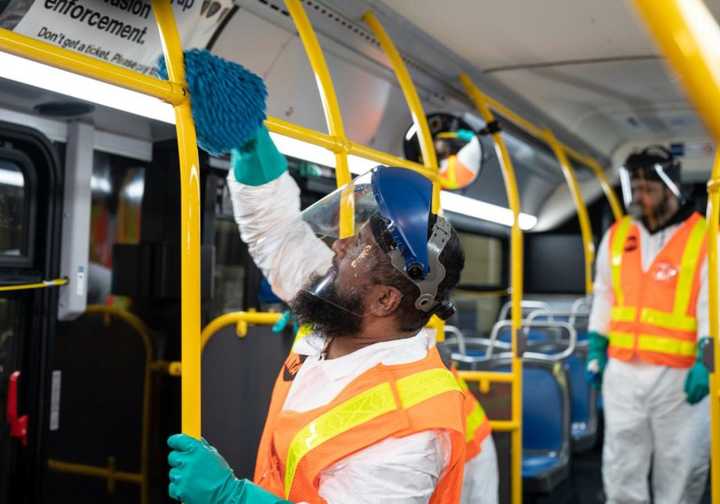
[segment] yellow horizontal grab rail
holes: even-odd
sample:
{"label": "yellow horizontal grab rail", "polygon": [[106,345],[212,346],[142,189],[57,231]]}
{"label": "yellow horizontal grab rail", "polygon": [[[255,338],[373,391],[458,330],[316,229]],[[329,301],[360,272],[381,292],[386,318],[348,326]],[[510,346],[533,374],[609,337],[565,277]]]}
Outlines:
{"label": "yellow horizontal grab rail", "polygon": [[115,483],[119,481],[129,483],[137,484],[142,486],[144,481],[143,475],[136,473],[115,470],[114,459],[110,457],[107,467],[100,467],[74,463],[67,462],[54,459],[48,459],[47,464],[49,469],[57,472],[105,479],[107,482],[107,489],[110,494],[114,493],[115,489]]}
{"label": "yellow horizontal grab rail", "polygon": [[39,289],[53,287],[58,287],[66,285],[68,282],[68,278],[58,278],[60,279],[49,280],[45,280],[41,282],[32,283],[24,284],[12,284],[0,285],[0,292],[10,292],[15,291]]}
{"label": "yellow horizontal grab rail", "polygon": [[71,72],[158,98],[172,104],[177,104],[186,99],[186,92],[182,85],[148,76],[113,64],[101,61],[93,57],[84,55],[4,29],[0,29],[0,50]]}
{"label": "yellow horizontal grab rail", "polygon": [[493,431],[498,432],[514,432],[520,430],[520,425],[518,422],[506,420],[491,420],[490,425]]}

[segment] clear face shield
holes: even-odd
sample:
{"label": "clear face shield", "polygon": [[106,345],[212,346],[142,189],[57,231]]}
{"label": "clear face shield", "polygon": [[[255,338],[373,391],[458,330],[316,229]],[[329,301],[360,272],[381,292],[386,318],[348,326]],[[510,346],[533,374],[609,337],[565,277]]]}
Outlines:
{"label": "clear face shield", "polygon": [[667,202],[667,191],[682,202],[681,188],[675,178],[669,173],[670,169],[660,163],[638,164],[628,162],[620,168],[619,175],[624,204],[629,215],[634,218],[639,219],[659,212]]}
{"label": "clear face shield", "polygon": [[363,315],[363,297],[382,274],[382,269],[390,266],[400,272],[420,289],[421,294],[416,303],[419,310],[428,311],[436,307],[435,295],[439,284],[446,274],[438,257],[450,237],[450,224],[439,217],[428,240],[428,225],[430,217],[431,185],[429,181],[423,181],[421,194],[414,190],[418,174],[399,168],[378,167],[356,178],[349,184],[326,196],[302,212],[302,219],[335,253],[332,263],[327,270],[310,279],[302,289],[305,293],[358,317]]}

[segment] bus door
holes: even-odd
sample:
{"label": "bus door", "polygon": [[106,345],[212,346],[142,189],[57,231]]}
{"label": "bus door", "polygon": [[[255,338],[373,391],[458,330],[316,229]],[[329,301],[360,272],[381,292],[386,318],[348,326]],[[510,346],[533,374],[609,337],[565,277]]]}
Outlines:
{"label": "bus door", "polygon": [[53,147],[43,135],[29,128],[0,122],[0,405],[3,419],[0,430],[0,502],[29,502],[37,500],[39,490],[35,484],[44,469],[43,455],[47,425],[52,429],[53,415],[50,396],[52,378],[48,372],[47,357],[51,350],[59,287],[46,281],[57,278],[59,268],[58,247],[60,227],[57,155]]}

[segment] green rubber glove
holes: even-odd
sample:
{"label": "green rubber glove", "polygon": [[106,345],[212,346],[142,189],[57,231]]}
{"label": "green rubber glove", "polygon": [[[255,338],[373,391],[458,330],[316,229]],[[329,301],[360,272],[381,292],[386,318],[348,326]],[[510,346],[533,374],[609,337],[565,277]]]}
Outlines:
{"label": "green rubber glove", "polygon": [[703,353],[704,347],[712,341],[708,337],[704,337],[699,340],[697,345],[696,360],[695,364],[690,368],[686,377],[684,385],[684,390],[686,394],[688,403],[692,405],[701,401],[709,392],[709,372],[703,362]]}
{"label": "green rubber glove", "polygon": [[586,373],[586,379],[595,389],[600,389],[602,382],[602,376],[607,363],[607,355],[608,341],[607,337],[595,331],[591,331],[588,336],[588,351]]}
{"label": "green rubber glove", "polygon": [[239,148],[231,150],[231,166],[236,180],[244,185],[257,186],[265,184],[274,180],[287,171],[287,160],[277,149],[272,140],[268,131],[264,126],[260,126],[255,138]]}
{"label": "green rubber glove", "polygon": [[171,468],[169,474],[170,479],[169,490],[170,497],[186,504],[280,504],[289,502],[273,495],[249,481],[237,479],[228,464],[215,448],[208,444],[204,439],[200,441],[184,434],[175,434],[168,439],[168,446],[172,449],[167,460]]}

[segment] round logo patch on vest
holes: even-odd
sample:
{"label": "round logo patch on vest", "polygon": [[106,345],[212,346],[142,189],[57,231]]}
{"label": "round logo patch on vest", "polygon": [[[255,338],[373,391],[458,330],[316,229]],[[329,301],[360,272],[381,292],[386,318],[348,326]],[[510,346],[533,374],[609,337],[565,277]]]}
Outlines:
{"label": "round logo patch on vest", "polygon": [[624,251],[627,252],[631,252],[637,249],[638,247],[638,241],[636,236],[628,236],[624,245]]}
{"label": "round logo patch on vest", "polygon": [[283,372],[283,380],[287,382],[293,381],[303,362],[307,359],[307,355],[292,354],[286,361],[284,365]]}
{"label": "round logo patch on vest", "polygon": [[678,275],[678,269],[672,264],[668,262],[659,262],[656,267],[654,275],[657,281],[669,281]]}

